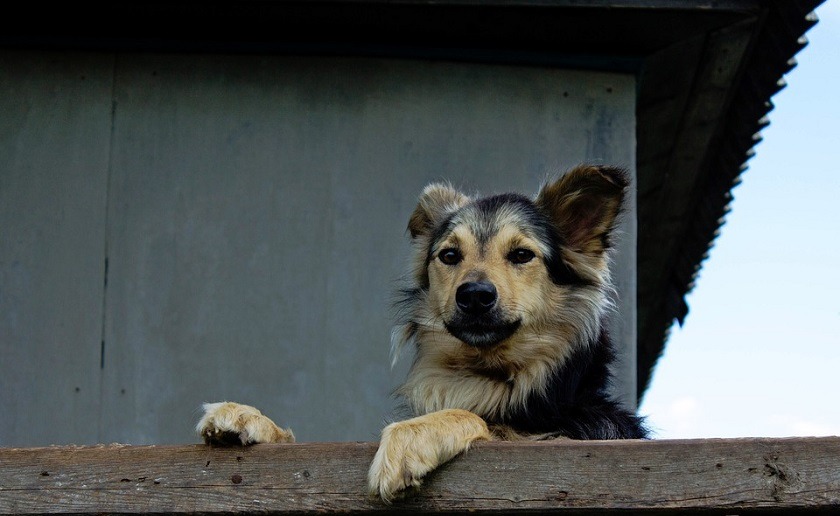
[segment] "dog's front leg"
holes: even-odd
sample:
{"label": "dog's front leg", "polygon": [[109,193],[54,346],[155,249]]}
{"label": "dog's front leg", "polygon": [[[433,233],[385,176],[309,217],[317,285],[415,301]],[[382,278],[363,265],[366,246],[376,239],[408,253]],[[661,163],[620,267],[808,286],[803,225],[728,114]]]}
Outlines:
{"label": "dog's front leg", "polygon": [[247,405],[228,402],[203,404],[204,414],[197,425],[196,430],[208,444],[228,445],[235,444],[246,445],[264,443],[279,443],[294,442],[295,438],[291,430],[281,428],[257,409]]}
{"label": "dog's front leg", "polygon": [[390,424],[383,429],[379,448],[371,465],[368,476],[369,492],[374,496],[378,496],[388,504],[406,488],[420,486],[423,476],[467,449],[475,440],[489,440],[491,435],[484,420],[469,411],[457,409],[446,409],[403,421]]}

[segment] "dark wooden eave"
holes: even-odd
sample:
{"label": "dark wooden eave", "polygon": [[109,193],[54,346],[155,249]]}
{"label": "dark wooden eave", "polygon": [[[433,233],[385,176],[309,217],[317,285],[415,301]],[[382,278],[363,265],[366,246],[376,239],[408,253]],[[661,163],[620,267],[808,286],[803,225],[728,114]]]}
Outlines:
{"label": "dark wooden eave", "polygon": [[[782,76],[795,66],[794,55],[805,46],[804,33],[817,21],[812,11],[822,0],[764,1],[738,22],[709,31],[701,38],[687,39],[647,57],[641,78],[637,112],[637,169],[639,181],[638,250],[638,394],[642,396],[674,320],[682,323],[688,312],[686,298],[730,208],[732,188],[737,185],[756,144],[760,141],[759,131],[768,123],[766,115],[772,108],[770,98],[784,86]],[[689,67],[680,65],[688,59],[696,65]]]}
{"label": "dark wooden eave", "polygon": [[770,99],[782,86],[781,77],[794,66],[793,56],[805,45],[803,35],[816,21],[810,13],[823,0],[532,0],[274,1],[187,1],[164,2],[67,3],[56,5],[22,5],[0,22],[0,47],[121,51],[330,54],[439,59],[596,69],[638,74],[637,116],[638,230],[638,395],[643,394],[674,319],[682,322],[689,310],[685,299],[729,209],[732,188],[736,184],[772,108]]}

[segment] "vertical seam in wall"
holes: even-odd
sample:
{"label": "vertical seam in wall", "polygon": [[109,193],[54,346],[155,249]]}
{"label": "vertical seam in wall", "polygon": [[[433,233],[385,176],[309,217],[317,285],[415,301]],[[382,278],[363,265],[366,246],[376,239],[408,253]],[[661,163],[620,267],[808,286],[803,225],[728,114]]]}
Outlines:
{"label": "vertical seam in wall", "polygon": [[99,397],[97,433],[97,442],[103,442],[103,421],[105,390],[104,368],[105,364],[108,296],[109,257],[110,249],[110,235],[111,183],[114,155],[114,137],[117,102],[115,93],[117,62],[117,53],[113,53],[111,85],[111,101],[110,124],[108,140],[108,159],[106,171],[105,201],[103,255],[104,267],[101,312],[100,345]]}

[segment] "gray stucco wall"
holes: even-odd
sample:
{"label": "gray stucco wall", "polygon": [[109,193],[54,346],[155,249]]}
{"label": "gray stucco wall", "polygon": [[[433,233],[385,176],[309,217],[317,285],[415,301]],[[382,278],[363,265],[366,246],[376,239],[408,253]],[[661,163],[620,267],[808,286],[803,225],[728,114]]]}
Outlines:
{"label": "gray stucco wall", "polygon": [[[103,442],[150,443],[196,442],[192,429],[202,401],[234,400],[257,405],[281,424],[291,426],[300,440],[374,440],[395,406],[388,395],[404,375],[409,359],[389,371],[390,295],[404,269],[408,248],[405,226],[420,190],[430,180],[447,179],[469,191],[489,193],[513,189],[534,194],[543,178],[585,160],[617,164],[633,169],[635,160],[634,78],[628,75],[436,62],[361,59],[199,55],[1,53],[0,58],[0,349],[0,446]],[[622,226],[625,237],[616,262],[620,317],[613,331],[631,346],[635,344],[635,221],[632,210]],[[635,393],[633,354],[624,358],[621,391]]]}

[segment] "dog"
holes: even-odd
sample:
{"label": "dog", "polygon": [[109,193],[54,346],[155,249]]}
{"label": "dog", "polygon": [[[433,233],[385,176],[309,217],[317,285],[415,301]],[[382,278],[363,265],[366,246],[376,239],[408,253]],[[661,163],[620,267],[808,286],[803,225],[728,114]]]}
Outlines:
{"label": "dog", "polygon": [[[486,440],[609,439],[639,439],[648,437],[642,418],[625,409],[608,394],[613,348],[604,323],[611,307],[609,257],[629,180],[620,168],[582,164],[542,187],[534,200],[517,193],[471,198],[444,183],[431,184],[424,189],[408,224],[413,250],[408,287],[401,291],[398,307],[401,315],[391,340],[395,358],[406,345],[415,346],[415,357],[406,380],[397,393],[416,417],[386,425],[368,475],[369,492],[388,504],[419,485],[429,472],[467,450],[473,442]],[[293,432],[279,427],[253,407],[231,403],[207,404],[196,429],[208,444],[294,442]]]}

